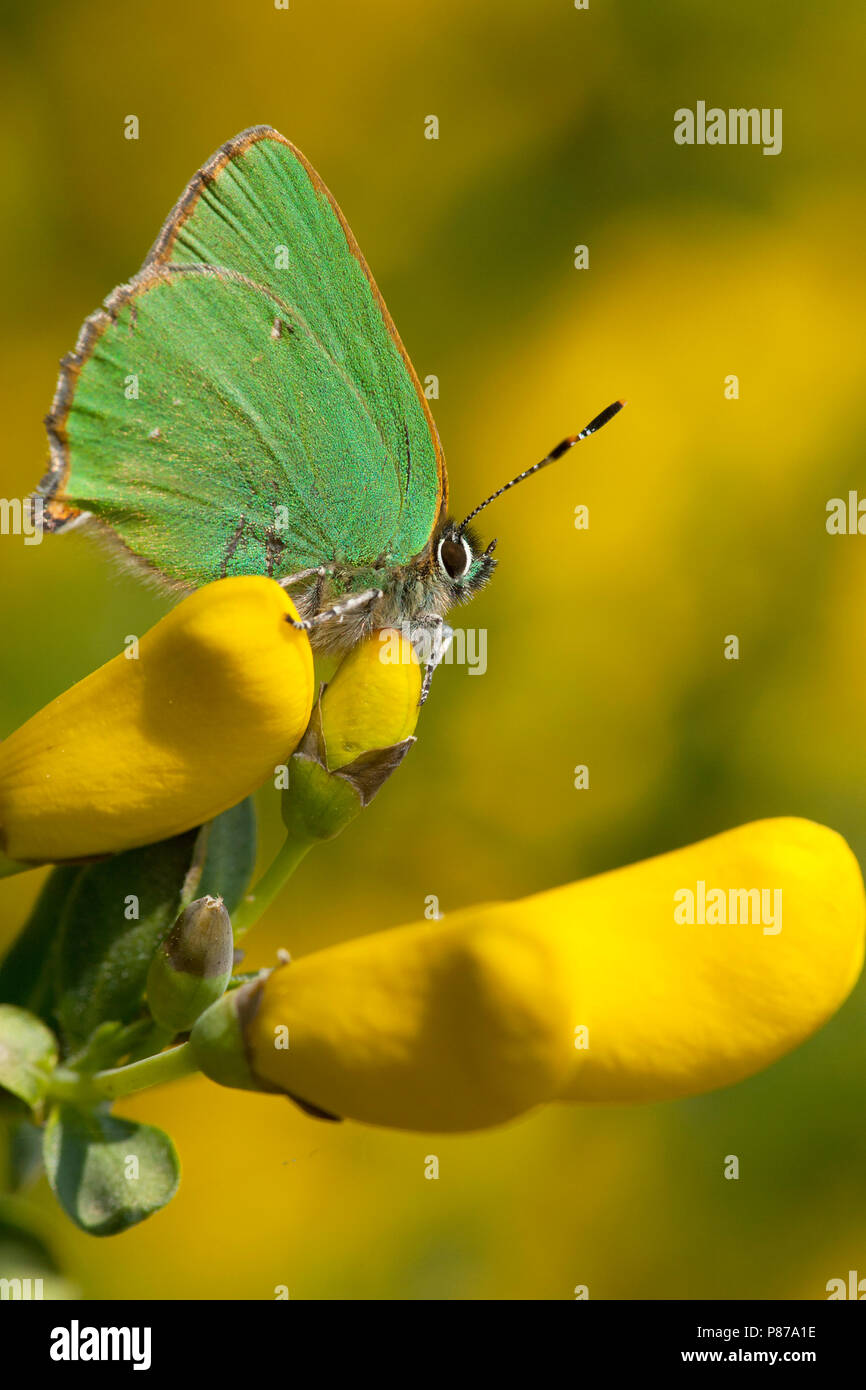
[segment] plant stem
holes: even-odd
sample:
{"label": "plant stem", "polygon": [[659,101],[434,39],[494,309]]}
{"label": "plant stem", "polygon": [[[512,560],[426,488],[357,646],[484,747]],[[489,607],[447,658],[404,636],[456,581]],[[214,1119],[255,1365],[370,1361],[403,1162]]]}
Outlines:
{"label": "plant stem", "polygon": [[243,900],[232,919],[235,941],[239,940],[259,919],[277,895],[314,843],[313,839],[297,838],[290,834],[286,838],[280,850],[268,869],[248,896]]}
{"label": "plant stem", "polygon": [[91,1103],[107,1100],[114,1100],[152,1086],[176,1080],[199,1071],[189,1042],[125,1066],[83,1075],[67,1068],[57,1068],[51,1080],[48,1094],[55,1099]]}

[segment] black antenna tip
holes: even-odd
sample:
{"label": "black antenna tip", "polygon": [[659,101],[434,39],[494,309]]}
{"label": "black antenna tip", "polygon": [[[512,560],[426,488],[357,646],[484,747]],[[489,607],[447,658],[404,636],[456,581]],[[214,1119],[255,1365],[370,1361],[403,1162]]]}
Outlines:
{"label": "black antenna tip", "polygon": [[589,423],[581,433],[584,437],[596,432],[612,419],[623,407],[627,403],[622,398],[613,402],[607,407]]}

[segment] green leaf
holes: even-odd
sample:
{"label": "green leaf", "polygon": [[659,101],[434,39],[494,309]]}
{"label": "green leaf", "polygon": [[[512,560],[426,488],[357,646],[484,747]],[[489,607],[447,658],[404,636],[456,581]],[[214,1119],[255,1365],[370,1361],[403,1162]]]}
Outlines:
{"label": "green leaf", "polygon": [[112,1116],[100,1110],[81,1110],[69,1105],[60,1105],[52,1112],[44,1136],[44,1161],[49,1182],[64,1210],[82,1230],[99,1237],[123,1232],[165,1206],[176,1193],[180,1175],[179,1162],[171,1138],[159,1129]]}
{"label": "green leaf", "polygon": [[252,798],[247,799],[215,819],[211,824],[203,871],[195,893],[196,898],[206,895],[222,897],[229,914],[233,913],[245,894],[254,870],[256,855],[256,821],[254,804]]}
{"label": "green leaf", "polygon": [[[200,878],[193,868],[196,832],[107,859],[91,866],[59,866],[49,874],[26,923],[0,964],[0,1002],[20,1005],[51,1024],[59,1016],[67,1043],[80,1047],[95,1027],[105,1020],[127,1022],[141,1004],[147,969],[154,950],[175,920],[184,886],[194,895],[222,896],[230,914],[240,903],[252,877],[256,854],[256,822],[254,804],[250,797],[211,822]],[[129,895],[139,898],[139,919],[125,917]],[[59,993],[65,997],[58,1009]]]}
{"label": "green leaf", "polygon": [[59,928],[65,906],[73,886],[84,870],[79,866],[62,866],[54,869],[48,876],[25,924],[0,964],[0,1002],[20,1005],[47,1021],[53,1021],[54,950],[60,934]]}
{"label": "green leaf", "polygon": [[74,885],[64,913],[57,960],[58,1015],[67,1045],[80,1047],[97,1026],[106,1021],[130,1022],[141,1006],[150,959],[178,914],[185,878],[192,862],[197,832],[191,831],[176,838],[126,852],[85,868]]}
{"label": "green leaf", "polygon": [[0,1087],[34,1107],[44,1096],[49,1078],[57,1062],[57,1042],[55,1037],[39,1018],[14,1005],[2,1004],[0,1008]]}

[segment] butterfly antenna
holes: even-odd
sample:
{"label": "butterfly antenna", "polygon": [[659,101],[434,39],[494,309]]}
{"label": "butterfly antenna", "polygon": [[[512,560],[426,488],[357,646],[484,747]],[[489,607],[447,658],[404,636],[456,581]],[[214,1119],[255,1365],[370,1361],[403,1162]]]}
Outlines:
{"label": "butterfly antenna", "polygon": [[625,400],[617,400],[603,410],[582,430],[576,435],[567,437],[560,442],[542,459],[534,465],[521,473],[494,492],[468,515],[457,529],[460,534],[476,515],[505,492],[533,475],[549,464],[560,458],[576,444],[594,434],[612,419],[626,404]]}

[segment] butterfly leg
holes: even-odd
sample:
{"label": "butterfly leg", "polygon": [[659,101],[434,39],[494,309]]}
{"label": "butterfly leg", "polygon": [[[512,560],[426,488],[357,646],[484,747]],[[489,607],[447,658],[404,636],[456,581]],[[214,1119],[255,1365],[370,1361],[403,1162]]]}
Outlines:
{"label": "butterfly leg", "polygon": [[383,597],[383,590],[371,588],[343,598],[330,607],[307,619],[297,620],[287,616],[287,621],[298,630],[308,631],[326,622],[332,621],[341,623],[346,615]]}
{"label": "butterfly leg", "polygon": [[316,577],[323,578],[333,573],[332,567],[322,565],[305,568],[294,574],[285,577],[277,581],[281,588],[287,589],[297,584]]}
{"label": "butterfly leg", "polygon": [[442,615],[432,615],[425,619],[423,629],[425,636],[430,635],[432,639],[429,644],[430,650],[426,654],[425,670],[419,700],[419,707],[424,704],[429,694],[434,673],[443,660],[453,639],[453,631],[444,621]]}

